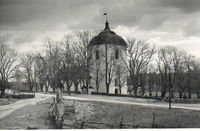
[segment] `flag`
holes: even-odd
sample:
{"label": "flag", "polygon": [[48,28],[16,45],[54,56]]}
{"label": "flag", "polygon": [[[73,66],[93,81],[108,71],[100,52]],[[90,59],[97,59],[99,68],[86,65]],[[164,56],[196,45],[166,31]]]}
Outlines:
{"label": "flag", "polygon": [[107,13],[103,13],[103,15],[107,15]]}

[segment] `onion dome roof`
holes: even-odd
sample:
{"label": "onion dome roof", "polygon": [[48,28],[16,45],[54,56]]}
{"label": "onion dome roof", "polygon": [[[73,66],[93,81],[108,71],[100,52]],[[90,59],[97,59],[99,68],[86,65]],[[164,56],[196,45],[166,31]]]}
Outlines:
{"label": "onion dome roof", "polygon": [[88,46],[92,46],[106,44],[106,43],[109,44],[124,46],[128,46],[127,45],[125,41],[122,37],[118,35],[114,32],[110,30],[108,21],[106,19],[105,28],[105,29],[96,36],[93,38],[92,39],[89,44]]}

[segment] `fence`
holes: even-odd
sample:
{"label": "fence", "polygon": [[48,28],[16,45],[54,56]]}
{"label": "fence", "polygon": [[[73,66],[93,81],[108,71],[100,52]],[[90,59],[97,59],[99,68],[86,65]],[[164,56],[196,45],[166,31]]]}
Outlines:
{"label": "fence", "polygon": [[153,112],[152,117],[152,124],[148,125],[141,124],[143,123],[141,122],[136,124],[134,119],[132,124],[128,124],[123,122],[125,119],[122,117],[118,118],[120,119],[119,123],[113,123],[113,124],[111,123],[97,122],[85,120],[84,115],[82,121],[80,121],[72,125],[68,124],[63,124],[63,129],[69,128],[72,129],[124,129],[128,128],[126,129],[135,128],[155,128],[157,127],[156,122],[156,116],[155,112]]}
{"label": "fence", "polygon": [[58,90],[56,95],[56,99],[54,96],[53,98],[53,102],[50,110],[49,111],[49,117],[52,123],[53,124],[54,124],[56,128],[61,129],[62,129],[62,124],[64,120],[64,115],[65,109],[64,104],[62,100],[61,91]]}

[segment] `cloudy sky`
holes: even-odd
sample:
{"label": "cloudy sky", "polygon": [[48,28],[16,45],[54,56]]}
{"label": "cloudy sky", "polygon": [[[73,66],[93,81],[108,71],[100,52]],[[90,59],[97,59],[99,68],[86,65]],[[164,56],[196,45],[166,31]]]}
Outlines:
{"label": "cloudy sky", "polygon": [[108,11],[108,17],[111,29],[126,39],[129,38],[134,38],[153,41],[157,46],[170,45],[175,46],[197,56],[200,56],[200,0],[0,0],[0,42],[5,43],[14,48],[20,53],[29,51],[31,50],[40,49],[46,37],[50,37],[54,40],[62,40],[64,33],[82,30],[100,30],[104,28],[105,17],[102,15],[104,11]]}

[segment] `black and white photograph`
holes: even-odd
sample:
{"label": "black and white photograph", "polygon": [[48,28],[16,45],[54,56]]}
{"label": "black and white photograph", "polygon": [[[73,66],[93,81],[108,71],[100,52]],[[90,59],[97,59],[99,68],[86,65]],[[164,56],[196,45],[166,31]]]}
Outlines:
{"label": "black and white photograph", "polygon": [[62,130],[77,129],[81,130],[88,129],[146,129],[150,130],[161,129],[196,129],[200,128],[200,0],[0,0],[0,130],[46,130],[57,129]]}

